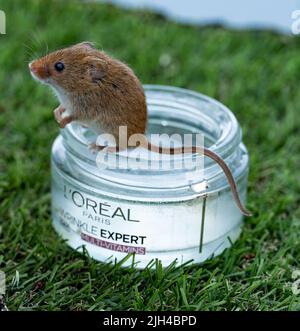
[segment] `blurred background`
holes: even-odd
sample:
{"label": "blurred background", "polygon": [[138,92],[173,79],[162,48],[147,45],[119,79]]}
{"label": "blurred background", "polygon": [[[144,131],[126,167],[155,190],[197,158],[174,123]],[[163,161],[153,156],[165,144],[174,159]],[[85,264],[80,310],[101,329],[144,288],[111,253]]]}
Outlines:
{"label": "blurred background", "polygon": [[[7,274],[7,290],[5,300],[9,309],[82,310],[125,310],[129,309],[168,310],[300,310],[300,299],[290,289],[292,271],[300,268],[300,208],[299,187],[300,141],[299,90],[300,68],[300,36],[291,34],[292,11],[300,8],[299,1],[286,0],[242,1],[235,0],[183,1],[165,0],[157,1],[88,1],[28,0],[0,0],[0,9],[6,14],[6,34],[0,35],[0,268]],[[172,267],[164,271],[158,267],[154,274],[146,270],[138,272],[132,269],[124,271],[118,266],[111,266],[96,262],[69,249],[52,229],[50,210],[50,149],[60,130],[53,118],[53,111],[59,104],[50,90],[34,81],[28,72],[28,61],[52,51],[85,40],[93,41],[101,49],[129,64],[143,83],[162,84],[183,87],[206,94],[219,100],[230,108],[237,118],[243,131],[243,140],[250,152],[250,165],[248,206],[255,214],[246,221],[242,235],[233,248],[204,265],[177,269]]]}
{"label": "blurred background", "polygon": [[278,0],[274,1],[270,0],[254,0],[250,1],[228,0],[224,1],[216,0],[205,1],[191,0],[124,0],[108,0],[103,2],[113,3],[126,8],[147,8],[163,14],[179,22],[195,24],[221,24],[227,27],[242,28],[270,28],[285,33],[291,33],[291,13],[300,8],[300,0]]}

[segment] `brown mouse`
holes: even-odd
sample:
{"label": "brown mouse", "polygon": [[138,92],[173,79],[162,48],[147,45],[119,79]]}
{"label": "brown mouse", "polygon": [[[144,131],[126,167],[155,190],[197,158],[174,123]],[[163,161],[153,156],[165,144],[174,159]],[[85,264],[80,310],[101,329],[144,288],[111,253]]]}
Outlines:
{"label": "brown mouse", "polygon": [[[127,132],[128,136],[145,133],[147,121],[147,109],[146,100],[143,88],[139,80],[128,66],[120,61],[111,57],[102,51],[97,50],[91,42],[83,42],[73,46],[56,51],[32,62],[29,65],[32,76],[39,81],[51,87],[59,100],[60,106],[53,112],[62,129],[71,121],[77,121],[97,132],[101,131],[113,135],[118,143],[120,126],[127,126]],[[218,155],[206,148],[192,147],[166,149],[150,144],[145,137],[142,145],[152,151],[164,154],[180,154],[184,152],[191,153],[201,153],[217,162],[224,172],[230,185],[236,203],[242,213],[247,216],[252,215],[242,204],[239,197],[235,181],[230,170],[225,162]],[[92,146],[101,149],[106,146]]]}

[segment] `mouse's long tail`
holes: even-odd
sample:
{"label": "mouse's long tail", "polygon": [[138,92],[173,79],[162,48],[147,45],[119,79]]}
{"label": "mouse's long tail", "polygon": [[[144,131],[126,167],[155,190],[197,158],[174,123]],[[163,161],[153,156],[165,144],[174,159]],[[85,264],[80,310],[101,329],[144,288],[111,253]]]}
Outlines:
{"label": "mouse's long tail", "polygon": [[241,201],[238,193],[236,184],[231,171],[224,160],[219,156],[217,154],[206,148],[202,148],[194,146],[189,148],[185,147],[173,148],[165,148],[153,145],[148,142],[148,149],[155,152],[162,154],[181,154],[185,152],[197,153],[201,153],[210,158],[214,160],[223,170],[228,181],[235,201],[242,214],[246,216],[252,216],[252,213],[244,207]]}
{"label": "mouse's long tail", "polygon": [[213,152],[208,149],[204,148],[204,155],[205,155],[217,162],[224,172],[228,181],[230,185],[233,196],[236,203],[242,213],[246,216],[252,216],[252,213],[244,207],[240,199],[237,189],[235,181],[231,172],[229,168],[223,159]]}

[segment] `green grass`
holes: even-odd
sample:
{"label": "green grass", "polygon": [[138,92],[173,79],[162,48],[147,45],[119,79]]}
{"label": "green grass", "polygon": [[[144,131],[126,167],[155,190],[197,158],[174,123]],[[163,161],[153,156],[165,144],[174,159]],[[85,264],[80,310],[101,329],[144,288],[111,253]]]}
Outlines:
{"label": "green grass", "polygon": [[[7,273],[6,305],[12,310],[287,310],[300,310],[300,296],[292,293],[292,271],[300,268],[300,210],[299,206],[300,122],[299,108],[300,100],[300,37],[283,36],[267,31],[237,31],[214,27],[198,27],[178,25],[159,16],[145,12],[129,12],[106,5],[58,1],[33,1],[0,0],[0,8],[7,13],[7,35],[0,37],[0,269]],[[240,239],[220,256],[199,266],[170,267],[163,270],[158,263],[155,270],[136,271],[132,268],[122,269],[120,265],[108,265],[94,261],[86,255],[81,255],[70,249],[53,230],[50,217],[50,147],[59,130],[51,112],[58,104],[49,90],[33,81],[28,73],[27,62],[48,49],[52,50],[83,40],[89,40],[131,65],[144,83],[175,85],[198,91],[218,99],[232,109],[243,128],[244,140],[251,157],[248,207],[255,212],[254,217],[247,219]],[[172,61],[166,66],[159,63],[162,54],[168,54]]]}

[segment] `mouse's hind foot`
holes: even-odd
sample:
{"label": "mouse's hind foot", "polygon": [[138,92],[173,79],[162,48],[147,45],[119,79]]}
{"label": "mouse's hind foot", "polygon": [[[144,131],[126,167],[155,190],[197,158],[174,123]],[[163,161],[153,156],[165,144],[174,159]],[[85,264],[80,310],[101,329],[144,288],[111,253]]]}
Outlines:
{"label": "mouse's hind foot", "polygon": [[106,152],[109,153],[114,153],[119,151],[119,149],[118,147],[108,146],[98,145],[95,143],[90,143],[88,147],[94,155],[97,152],[103,151],[105,149]]}
{"label": "mouse's hind foot", "polygon": [[108,147],[106,146],[101,145],[101,146],[95,144],[97,143],[90,143],[88,147],[90,151],[94,154],[97,152],[99,152],[106,148]]}

